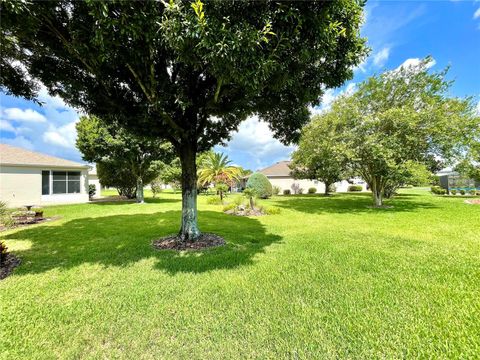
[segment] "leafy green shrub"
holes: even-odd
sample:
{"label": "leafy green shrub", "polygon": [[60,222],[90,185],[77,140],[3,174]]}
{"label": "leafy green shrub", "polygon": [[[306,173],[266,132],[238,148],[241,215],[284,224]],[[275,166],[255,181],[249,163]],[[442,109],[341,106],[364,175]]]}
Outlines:
{"label": "leafy green shrub", "polygon": [[283,190],[283,195],[290,195],[291,193],[292,192],[288,189],[284,189],[286,190]]}
{"label": "leafy green shrub", "polygon": [[450,189],[450,193],[453,195],[456,195],[457,194],[457,190],[456,189],[452,189],[451,191]]}
{"label": "leafy green shrub", "polygon": [[469,195],[475,196],[476,195],[476,191],[477,190],[473,189],[468,191]]}
{"label": "leafy green shrub", "polygon": [[272,189],[272,194],[274,195],[278,195],[280,193],[281,189],[281,188],[277,186],[273,186]]}
{"label": "leafy green shrub", "polygon": [[255,190],[257,196],[261,198],[268,198],[272,195],[273,191],[272,186],[270,182],[266,176],[260,173],[253,173],[249,178],[246,185],[247,188],[251,188]]}
{"label": "leafy green shrub", "polygon": [[314,187],[310,187],[308,190],[308,193],[311,194],[315,194],[317,191],[318,190]]}
{"label": "leafy green shrub", "polygon": [[237,208],[237,205],[233,203],[230,203],[223,206],[223,212],[230,211],[228,210],[233,210]]}
{"label": "leafy green shrub", "polygon": [[466,193],[467,192],[463,189],[461,189],[460,192],[461,195],[465,195]]}
{"label": "leafy green shrub", "polygon": [[159,178],[155,178],[150,184],[152,193],[154,198],[160,193],[162,192],[162,182]]}
{"label": "leafy green shrub", "polygon": [[350,192],[361,192],[363,189],[364,188],[360,185],[350,185],[349,187],[348,185],[347,191]]}
{"label": "leafy green shrub", "polygon": [[277,207],[265,207],[264,209],[264,213],[268,215],[277,215],[281,213],[281,209]]}
{"label": "leafy green shrub", "polygon": [[89,198],[92,199],[96,192],[96,185],[94,184],[89,184],[88,191]]}
{"label": "leafy green shrub", "polygon": [[8,247],[6,245],[5,241],[1,240],[3,241],[0,241],[0,266],[2,266],[4,261],[6,260]]}
{"label": "leafy green shrub", "polygon": [[447,190],[442,188],[439,186],[432,186],[431,189],[432,194],[443,195],[447,194]]}
{"label": "leafy green shrub", "polygon": [[219,197],[215,196],[208,196],[206,201],[208,205],[222,205],[222,201]]}
{"label": "leafy green shrub", "polygon": [[244,200],[243,196],[239,195],[238,195],[234,197],[232,203],[237,206],[242,205],[244,201]]}
{"label": "leafy green shrub", "polygon": [[476,193],[477,196],[480,196],[480,190],[477,190]]}

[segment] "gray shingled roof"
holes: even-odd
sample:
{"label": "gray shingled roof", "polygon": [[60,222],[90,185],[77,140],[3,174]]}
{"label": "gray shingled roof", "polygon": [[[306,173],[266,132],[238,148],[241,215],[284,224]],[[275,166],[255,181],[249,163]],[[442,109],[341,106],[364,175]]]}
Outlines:
{"label": "gray shingled roof", "polygon": [[88,168],[88,165],[79,163],[48,155],[5,144],[0,144],[0,165],[23,166],[39,166],[54,167],[77,168]]}

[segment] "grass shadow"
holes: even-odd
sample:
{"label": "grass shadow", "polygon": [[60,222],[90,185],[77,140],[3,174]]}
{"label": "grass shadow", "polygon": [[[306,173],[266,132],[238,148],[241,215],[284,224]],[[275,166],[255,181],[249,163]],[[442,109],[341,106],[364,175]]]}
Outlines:
{"label": "grass shadow", "polygon": [[388,208],[372,208],[372,198],[370,193],[356,193],[352,194],[341,194],[341,196],[335,195],[328,196],[311,194],[309,195],[300,195],[290,196],[280,199],[275,199],[273,202],[275,206],[302,212],[314,214],[331,213],[348,213],[350,214],[372,212],[404,212],[415,211],[416,209],[435,208],[431,203],[417,201],[408,196],[399,195],[385,201],[385,205],[392,206]]}
{"label": "grass shadow", "polygon": [[71,220],[59,225],[45,226],[19,230],[3,237],[8,240],[24,241],[24,250],[12,251],[22,259],[22,265],[14,272],[19,275],[44,272],[54,269],[69,269],[85,263],[124,267],[144,259],[155,257],[157,261],[154,267],[172,274],[180,272],[192,272],[197,273],[220,269],[229,269],[251,264],[255,255],[264,251],[265,247],[281,240],[279,236],[267,233],[264,227],[256,218],[236,217],[213,211],[201,211],[199,220],[202,231],[215,233],[226,238],[227,246],[195,252],[158,251],[153,248],[152,240],[178,231],[181,211],[168,211],[149,214],[119,215]]}

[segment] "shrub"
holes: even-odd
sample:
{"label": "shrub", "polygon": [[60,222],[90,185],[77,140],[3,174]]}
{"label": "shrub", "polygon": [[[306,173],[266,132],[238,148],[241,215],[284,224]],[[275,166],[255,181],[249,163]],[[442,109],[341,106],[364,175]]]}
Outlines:
{"label": "shrub", "polygon": [[247,188],[252,188],[255,192],[258,197],[263,198],[268,198],[272,195],[273,191],[272,186],[270,182],[266,176],[260,173],[253,173],[249,178],[246,185]]}
{"label": "shrub", "polygon": [[162,183],[160,179],[158,178],[152,181],[150,185],[151,186],[151,190],[154,198],[160,193],[162,192]]}
{"label": "shrub", "polygon": [[480,196],[480,190],[477,190],[476,193],[477,196]]}
{"label": "shrub", "polygon": [[208,196],[206,201],[208,205],[221,205],[222,203],[221,199],[219,197],[215,196]]}
{"label": "shrub", "polygon": [[278,195],[280,193],[281,189],[281,188],[277,186],[273,186],[272,189],[272,194],[274,195]]}
{"label": "shrub", "polygon": [[237,206],[242,205],[244,201],[244,198],[240,195],[238,195],[234,197],[232,203]]}
{"label": "shrub", "polygon": [[329,185],[328,189],[328,193],[335,193],[336,191],[336,186],[334,184],[330,184],[332,185]]}
{"label": "shrub", "polygon": [[264,213],[268,215],[276,215],[281,213],[281,209],[277,207],[268,207],[264,208]]}
{"label": "shrub", "polygon": [[228,210],[233,210],[237,208],[237,205],[233,203],[230,203],[223,206],[223,212],[230,211]]}
{"label": "shrub", "polygon": [[[442,188],[439,186],[432,186],[431,189],[432,194],[443,195],[447,194],[447,190]],[[462,191],[461,189],[460,193]]]}
{"label": "shrub", "polygon": [[455,189],[453,189],[449,192],[453,195],[456,195],[457,194],[457,190]]}
{"label": "shrub", "polygon": [[466,193],[467,192],[463,189],[461,189],[460,192],[461,195],[465,195]]}
{"label": "shrub", "polygon": [[292,192],[288,189],[284,189],[286,190],[283,190],[283,195],[290,195],[291,193]]}
{"label": "shrub", "polygon": [[347,191],[350,192],[361,192],[363,189],[364,188],[360,185],[350,185],[349,187],[348,185]]}
{"label": "shrub", "polygon": [[476,194],[476,190],[475,189],[471,189],[470,191],[469,189],[469,195],[475,196]]}
{"label": "shrub", "polygon": [[0,241],[0,266],[2,266],[4,261],[6,260],[8,247],[6,245],[5,241]]}
{"label": "shrub", "polygon": [[96,192],[96,185],[94,184],[89,184],[88,191],[89,198],[92,199]]}
{"label": "shrub", "polygon": [[318,190],[314,187],[310,187],[308,190],[308,193],[311,194],[315,194],[317,191]]}

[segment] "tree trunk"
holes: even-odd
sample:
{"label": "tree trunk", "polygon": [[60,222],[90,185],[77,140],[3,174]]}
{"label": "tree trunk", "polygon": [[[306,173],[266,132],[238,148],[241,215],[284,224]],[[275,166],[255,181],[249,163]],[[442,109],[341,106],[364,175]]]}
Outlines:
{"label": "tree trunk", "polygon": [[201,234],[198,228],[197,201],[197,181],[196,158],[196,145],[183,145],[179,150],[182,172],[182,221],[179,235],[183,241],[194,241],[198,239]]}
{"label": "tree trunk", "polygon": [[136,199],[136,202],[139,203],[144,203],[144,196],[143,181],[140,175],[137,179]]}
{"label": "tree trunk", "polygon": [[250,200],[250,204],[251,210],[255,210],[254,207],[254,202],[253,197],[250,197],[249,202]]}
{"label": "tree trunk", "polygon": [[325,183],[325,188],[324,195],[327,196],[329,195],[329,190],[330,184]]}
{"label": "tree trunk", "polygon": [[379,207],[383,206],[383,190],[379,184],[380,181],[377,181],[377,179],[373,179],[371,184],[370,186],[372,193],[374,205],[375,207]]}

